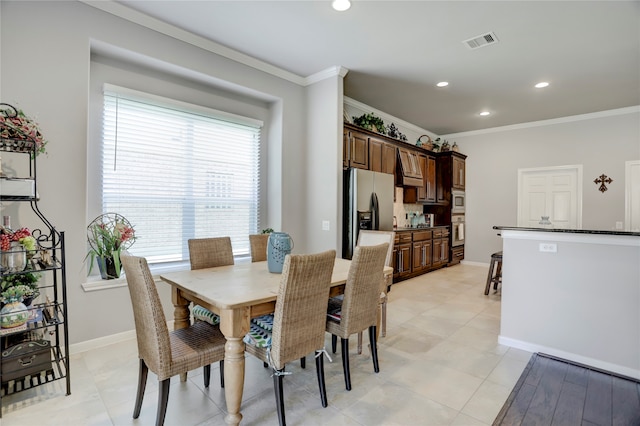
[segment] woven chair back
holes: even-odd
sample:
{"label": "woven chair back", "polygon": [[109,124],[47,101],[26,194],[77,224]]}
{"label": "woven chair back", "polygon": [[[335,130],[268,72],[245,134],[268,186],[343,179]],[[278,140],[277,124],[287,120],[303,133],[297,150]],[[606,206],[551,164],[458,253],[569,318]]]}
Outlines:
{"label": "woven chair back", "polygon": [[384,243],[374,246],[356,246],[345,287],[344,298],[342,304],[341,319],[340,324],[346,335],[356,333],[376,324],[380,292],[384,278],[383,273],[389,244]]}
{"label": "woven chair back", "polygon": [[385,242],[389,244],[385,261],[385,266],[392,266],[392,256],[395,236],[395,232],[390,231],[359,230],[357,245],[364,246],[372,246],[381,244]]}
{"label": "woven chair back", "polygon": [[144,360],[149,369],[161,377],[165,377],[168,373],[171,363],[171,353],[169,333],[161,302],[157,292],[156,286],[145,258],[124,255],[120,257],[125,272],[133,309],[137,340],[139,357]]}
{"label": "woven chair back", "polygon": [[330,250],[322,253],[306,255],[288,255],[285,259],[275,310],[271,352],[272,363],[276,369],[281,369],[287,363],[305,356],[314,351],[324,347],[326,316],[331,278],[336,256],[335,250]]}
{"label": "woven chair back", "polygon": [[230,265],[234,265],[234,260],[231,241],[230,237],[217,237],[213,238],[189,239],[188,242],[191,270]]}
{"label": "woven chair back", "polygon": [[269,234],[251,234],[249,236],[251,252],[251,258],[252,262],[267,261],[267,249]]}

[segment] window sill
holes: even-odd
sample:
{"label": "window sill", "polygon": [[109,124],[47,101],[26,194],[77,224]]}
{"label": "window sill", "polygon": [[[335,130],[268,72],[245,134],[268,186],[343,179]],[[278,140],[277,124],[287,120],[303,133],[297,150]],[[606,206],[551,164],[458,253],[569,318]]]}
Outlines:
{"label": "window sill", "polygon": [[[81,284],[84,292],[89,292],[105,290],[115,288],[127,287],[127,282],[123,272],[123,277],[116,279],[107,280],[101,279],[99,275],[94,275],[87,277],[87,281]],[[189,270],[189,266],[188,262],[183,262],[164,265],[158,265],[150,267],[154,281],[161,281],[160,276],[163,273],[185,270]],[[244,257],[235,257],[233,261],[237,264],[250,262],[250,257],[242,256]]]}

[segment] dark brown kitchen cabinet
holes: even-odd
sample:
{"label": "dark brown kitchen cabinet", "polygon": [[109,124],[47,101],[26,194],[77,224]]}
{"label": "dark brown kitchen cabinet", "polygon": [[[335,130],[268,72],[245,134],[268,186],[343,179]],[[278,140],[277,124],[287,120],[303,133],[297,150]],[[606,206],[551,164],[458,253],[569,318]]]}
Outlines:
{"label": "dark brown kitchen cabinet", "polygon": [[452,169],[453,173],[452,178],[452,188],[460,190],[465,190],[465,159],[454,156],[452,158]]}
{"label": "dark brown kitchen cabinet", "polygon": [[462,245],[451,248],[451,254],[450,265],[457,264],[461,262],[464,258],[464,246]]}
{"label": "dark brown kitchen cabinet", "polygon": [[436,160],[434,157],[422,154],[418,154],[417,157],[422,176],[422,185],[417,187],[404,187],[404,203],[427,203],[436,201]]}
{"label": "dark brown kitchen cabinet", "polygon": [[433,255],[432,266],[435,267],[448,264],[449,260],[449,235],[450,233],[448,227],[443,227],[441,228],[437,228],[433,230],[433,246],[432,244]]}
{"label": "dark brown kitchen cabinet", "polygon": [[439,153],[437,157],[437,180],[436,201],[439,203],[451,203],[451,190],[465,190],[465,172],[466,174],[465,162],[466,156],[457,152],[449,151],[443,153]]}
{"label": "dark brown kitchen cabinet", "polygon": [[429,231],[414,231],[413,234],[412,257],[412,272],[418,272],[429,269],[432,264],[432,231],[428,230]]}
{"label": "dark brown kitchen cabinet", "polygon": [[418,160],[419,154],[415,151],[405,148],[397,148],[398,154],[399,166],[398,168],[400,172],[399,181],[404,186],[411,186],[418,187],[423,184],[423,178],[419,158]]}
{"label": "dark brown kitchen cabinet", "polygon": [[351,167],[363,169],[369,169],[369,156],[368,137],[363,134],[345,129],[343,131],[343,167],[347,168]]}
{"label": "dark brown kitchen cabinet", "polygon": [[369,145],[369,169],[373,171],[389,174],[395,174],[396,166],[396,147],[380,139],[369,137],[368,143]]}
{"label": "dark brown kitchen cabinet", "polygon": [[425,201],[430,202],[436,202],[436,161],[435,157],[427,156],[426,159],[426,169],[425,190],[426,192]]}
{"label": "dark brown kitchen cabinet", "polygon": [[394,279],[407,276],[411,274],[411,246],[412,232],[398,232],[395,237],[395,241],[393,253],[394,269]]}

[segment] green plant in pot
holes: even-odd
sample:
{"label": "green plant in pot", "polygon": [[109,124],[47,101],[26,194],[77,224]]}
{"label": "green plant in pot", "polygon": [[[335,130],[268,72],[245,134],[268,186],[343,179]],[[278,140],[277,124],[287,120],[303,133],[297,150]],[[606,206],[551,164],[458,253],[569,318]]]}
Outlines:
{"label": "green plant in pot", "polygon": [[122,251],[130,247],[136,241],[135,231],[129,221],[122,215],[115,213],[106,213],[99,216],[92,221],[87,228],[87,237],[90,248],[84,260],[89,259],[90,264],[88,274],[92,272],[94,261],[97,262],[103,279],[115,279],[120,277],[121,269],[120,255]]}
{"label": "green plant in pot", "polygon": [[19,296],[23,298],[25,305],[29,306],[33,300],[40,294],[38,284],[41,274],[30,272],[26,272],[24,273],[8,275],[3,276],[0,282],[0,286],[3,298],[3,302],[6,302],[9,296],[19,294]]}
{"label": "green plant in pot", "polygon": [[383,120],[372,113],[363,114],[363,115],[359,117],[353,117],[353,123],[358,126],[362,127],[369,130],[375,131],[381,134],[386,135],[387,130]]}
{"label": "green plant in pot", "polygon": [[28,285],[17,285],[15,286],[11,286],[1,293],[2,299],[4,304],[0,310],[0,327],[5,328],[12,328],[20,326],[26,323],[29,317],[29,310],[23,302],[23,299],[26,294],[32,290]]}

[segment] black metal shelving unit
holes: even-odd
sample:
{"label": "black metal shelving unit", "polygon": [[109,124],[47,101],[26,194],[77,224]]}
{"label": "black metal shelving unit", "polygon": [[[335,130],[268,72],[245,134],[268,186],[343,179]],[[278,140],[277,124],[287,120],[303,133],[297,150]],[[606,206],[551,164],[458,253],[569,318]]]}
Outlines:
{"label": "black metal shelving unit", "polygon": [[[5,191],[0,190],[0,207],[4,211],[6,203],[29,203],[37,218],[37,223],[30,229],[37,242],[37,251],[33,256],[25,251],[26,265],[24,270],[17,271],[4,268],[0,262],[0,278],[10,275],[23,274],[32,272],[42,274],[38,302],[32,304],[30,310],[30,318],[27,324],[14,328],[0,329],[0,348],[2,352],[0,359],[0,419],[2,415],[2,398],[9,395],[59,380],[66,380],[66,396],[71,393],[69,366],[69,356],[65,248],[64,232],[58,231],[39,209],[38,202],[36,145],[32,140],[0,139],[0,154],[8,153],[15,158],[23,158],[29,162],[29,176],[22,179],[33,182],[33,190],[31,194],[10,195]],[[18,356],[14,355],[26,345],[33,349],[27,356]],[[6,182],[6,178],[0,177]]]}

